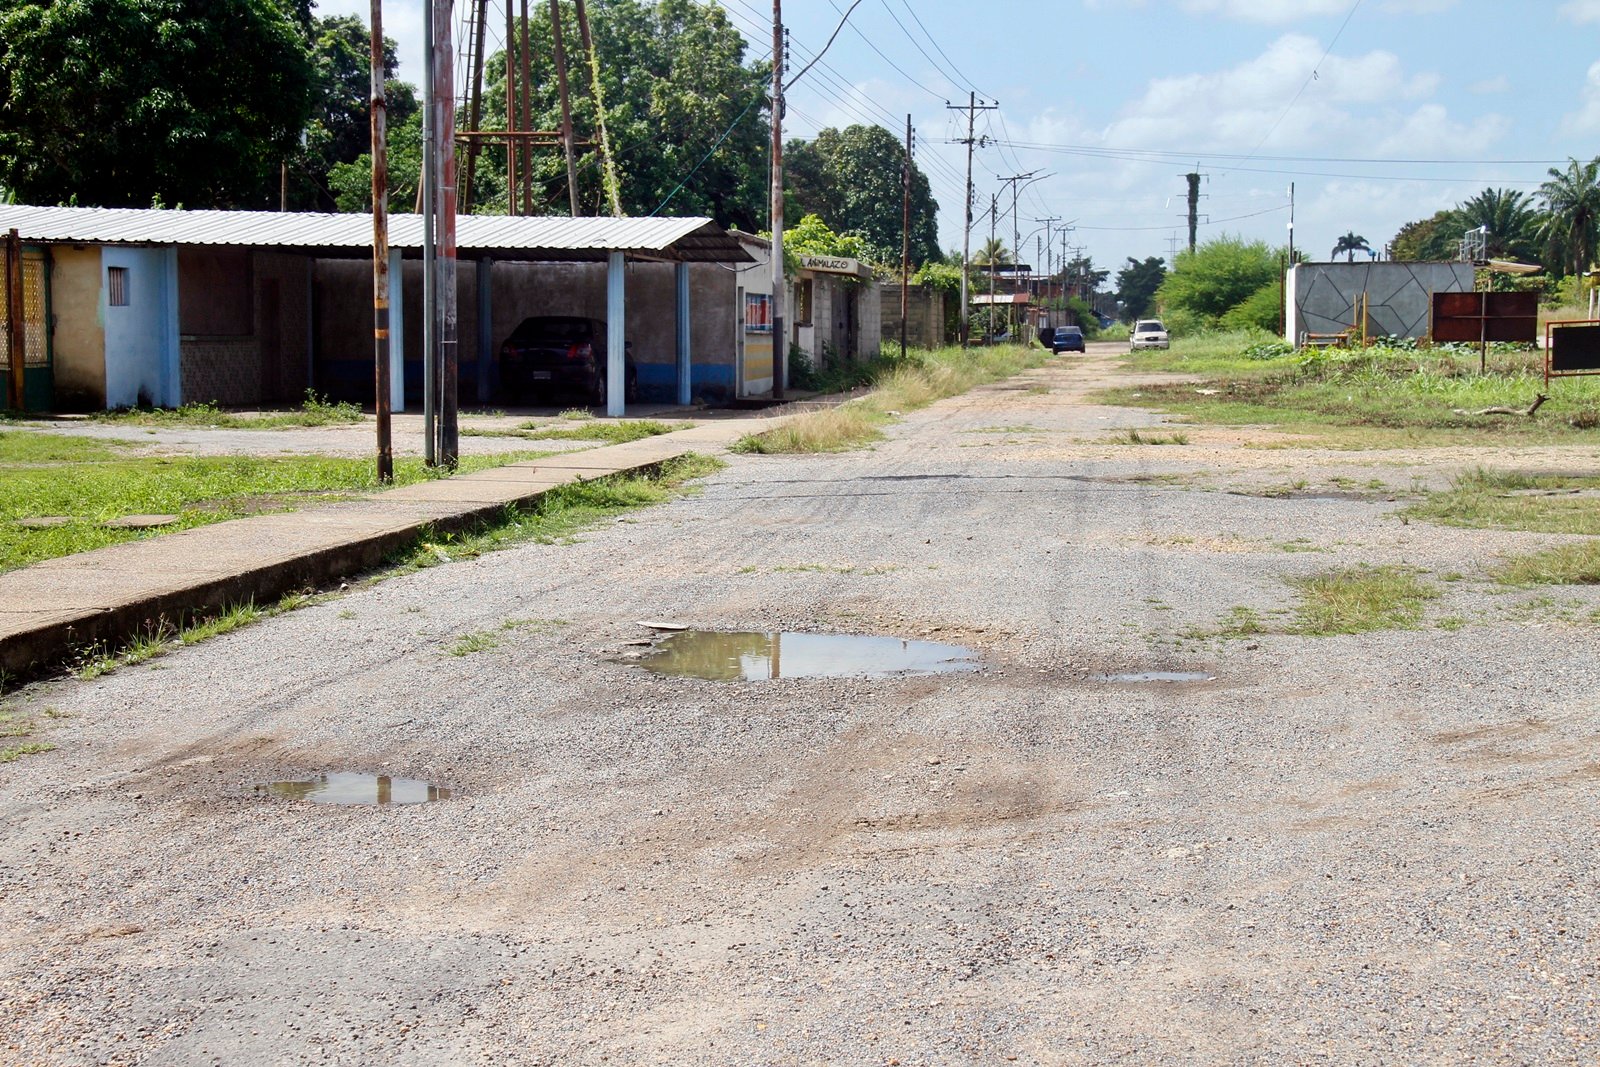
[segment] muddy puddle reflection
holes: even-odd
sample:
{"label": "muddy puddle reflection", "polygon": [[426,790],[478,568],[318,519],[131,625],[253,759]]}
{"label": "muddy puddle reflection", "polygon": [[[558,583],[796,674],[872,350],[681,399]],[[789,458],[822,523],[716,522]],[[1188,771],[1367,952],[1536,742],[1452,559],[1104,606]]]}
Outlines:
{"label": "muddy puddle reflection", "polygon": [[658,674],[722,681],[754,681],[787,678],[870,678],[977,671],[981,665],[977,653],[962,646],[889,637],[768,632],[687,631],[671,635],[638,661],[639,665]]}
{"label": "muddy puddle reflection", "polygon": [[449,799],[451,790],[425,781],[357,772],[332,772],[306,780],[259,783],[253,788],[256,796],[272,796],[290,800],[301,800],[319,804],[358,805],[417,804]]}

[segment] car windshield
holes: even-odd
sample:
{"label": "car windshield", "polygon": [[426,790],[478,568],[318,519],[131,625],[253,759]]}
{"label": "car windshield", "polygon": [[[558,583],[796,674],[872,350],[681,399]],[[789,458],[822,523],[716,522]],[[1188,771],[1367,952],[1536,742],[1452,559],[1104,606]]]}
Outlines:
{"label": "car windshield", "polygon": [[574,317],[538,317],[527,319],[518,326],[513,335],[514,340],[526,342],[530,341],[572,343],[588,342],[594,338],[590,320]]}
{"label": "car windshield", "polygon": [[1081,333],[1081,329],[1077,327],[1061,327],[1063,328],[1058,328],[1057,333],[1064,336],[1069,336],[1076,335]]}
{"label": "car windshield", "polygon": [[1164,328],[1161,322],[1154,320],[1139,321],[1136,327],[1136,332],[1164,332]]}

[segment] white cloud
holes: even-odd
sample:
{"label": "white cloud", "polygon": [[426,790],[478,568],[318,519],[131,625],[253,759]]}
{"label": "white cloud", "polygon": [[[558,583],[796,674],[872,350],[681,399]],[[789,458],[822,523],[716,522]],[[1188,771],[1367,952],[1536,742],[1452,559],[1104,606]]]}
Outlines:
{"label": "white cloud", "polygon": [[1513,87],[1508,76],[1502,74],[1472,83],[1469,87],[1470,92],[1481,95],[1498,94],[1508,92]]}
{"label": "white cloud", "polygon": [[1371,145],[1372,152],[1378,157],[1447,158],[1451,156],[1487,154],[1487,147],[1502,137],[1511,126],[1504,117],[1493,114],[1482,116],[1468,124],[1451,120],[1444,106],[1429,103],[1422,106],[1409,115],[1395,118],[1386,123],[1382,136]]}
{"label": "white cloud", "polygon": [[1588,67],[1585,83],[1580,93],[1580,104],[1579,109],[1564,116],[1561,125],[1562,134],[1581,135],[1600,133],[1600,60]]}
{"label": "white cloud", "polygon": [[1594,22],[1600,22],[1600,0],[1570,0],[1562,4],[1558,11],[1561,16],[1579,24]]}

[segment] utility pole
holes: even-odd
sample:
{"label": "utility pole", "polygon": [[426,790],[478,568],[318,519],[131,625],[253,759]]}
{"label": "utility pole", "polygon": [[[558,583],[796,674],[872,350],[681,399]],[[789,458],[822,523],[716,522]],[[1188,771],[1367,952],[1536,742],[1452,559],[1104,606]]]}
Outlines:
{"label": "utility pole", "polygon": [[393,481],[393,461],[391,431],[389,348],[390,313],[388,268],[389,258],[387,212],[386,96],[384,52],[381,16],[381,0],[371,0],[370,69],[371,94],[370,113],[372,176],[374,321],[376,448],[377,480],[384,485]]}
{"label": "utility pole", "polygon": [[595,110],[604,185],[613,217],[622,217],[623,212],[620,200],[620,185],[613,155],[611,151],[605,115],[605,107],[600,78],[599,63],[594,47],[584,0],[575,0],[575,10],[581,39],[589,72],[591,90]]}
{"label": "utility pole", "polygon": [[[1020,232],[1017,215],[1018,196],[1020,191],[1019,181],[1027,185],[1038,178],[1035,171],[1008,177],[997,176],[997,182],[1010,184],[1013,197],[1013,280],[1015,284],[1015,268],[1020,265]],[[1008,308],[1007,324],[1015,325],[1015,301]]]}
{"label": "utility pole", "polygon": [[452,39],[453,0],[432,0],[432,17],[435,21],[432,59],[437,68],[434,75],[437,161],[435,170],[439,247],[436,258],[439,276],[437,280],[439,367],[441,383],[440,397],[439,462],[452,470],[457,466],[459,447],[457,414],[458,344],[456,215],[457,181],[455,158],[454,51]]}
{"label": "utility pole", "polygon": [[969,104],[964,108],[946,103],[948,110],[966,110],[968,119],[967,138],[953,142],[967,145],[967,156],[965,194],[965,218],[963,240],[963,259],[961,276],[960,343],[965,349],[970,343],[969,305],[970,232],[973,224],[972,211],[974,195],[972,180],[973,149],[976,142],[974,134],[976,113],[981,110],[996,110],[998,105],[994,103],[979,105],[975,92],[969,94]]}
{"label": "utility pole", "polygon": [[[436,328],[437,288],[435,244],[435,193],[438,163],[436,113],[433,104],[435,94],[434,23],[431,10],[424,10],[424,47],[422,134],[423,153],[419,194],[423,219],[423,396],[424,464],[430,467],[437,465],[436,401],[437,397]],[[508,106],[508,128],[511,121],[512,80],[508,72],[507,84]],[[509,172],[513,165],[514,153],[508,142],[508,193],[512,187]],[[511,18],[508,0],[508,41],[510,41]]]}
{"label": "utility pole", "polygon": [[784,107],[783,84],[783,29],[780,0],[773,0],[772,86],[771,91],[771,181],[770,200],[772,297],[771,302],[773,378],[772,395],[774,400],[784,400],[786,371],[784,304],[785,272],[784,268],[783,237],[784,212],[782,122]]}
{"label": "utility pole", "polygon": [[6,278],[7,324],[6,334],[9,406],[20,413],[25,408],[26,340],[25,308],[23,291],[24,279],[21,238],[18,229],[12,228],[6,236],[4,261]]}
{"label": "utility pole", "polygon": [[[1049,313],[1050,292],[1053,282],[1053,236],[1051,228],[1053,223],[1061,219],[1057,216],[1051,216],[1041,219],[1035,219],[1035,223],[1044,223],[1046,230],[1043,246],[1044,250],[1046,270],[1045,275],[1045,300],[1047,311]],[[1055,320],[1053,314],[1049,314],[1049,324],[1053,325]]]}
{"label": "utility pole", "polygon": [[1192,172],[1185,175],[1188,189],[1187,198],[1188,246],[1191,253],[1195,252],[1197,237],[1199,191],[1201,178],[1201,174]]}
{"label": "utility pole", "polygon": [[987,268],[990,276],[989,287],[989,303],[990,315],[989,324],[992,332],[993,324],[993,313],[995,293],[995,280],[997,251],[995,244],[998,194],[992,194],[990,214],[991,223],[989,234],[988,257]]}
{"label": "utility pole", "polygon": [[914,146],[913,139],[912,116],[908,113],[906,121],[905,157],[903,171],[903,226],[900,315],[900,344],[902,360],[907,354],[909,298],[910,199]]}
{"label": "utility pole", "polygon": [[569,190],[569,210],[571,216],[576,217],[580,214],[579,197],[573,142],[573,130],[564,38],[560,10],[560,0],[549,0],[553,39],[553,55],[557,73],[559,98],[562,117],[561,138],[564,150]]}

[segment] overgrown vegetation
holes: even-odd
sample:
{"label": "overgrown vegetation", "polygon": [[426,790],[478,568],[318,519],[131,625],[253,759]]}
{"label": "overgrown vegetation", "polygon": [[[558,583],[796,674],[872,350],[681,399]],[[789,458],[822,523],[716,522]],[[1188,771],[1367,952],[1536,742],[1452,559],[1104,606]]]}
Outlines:
{"label": "overgrown vegetation", "polygon": [[[103,546],[264,512],[276,512],[348,498],[383,488],[376,481],[374,464],[368,460],[304,456],[256,457],[130,457],[123,442],[99,441],[27,431],[0,431],[0,571]],[[461,458],[461,473],[541,457],[549,453],[530,451]],[[104,523],[124,516],[142,514],[176,515],[176,521],[155,531],[112,528]],[[444,476],[440,469],[425,467],[419,459],[397,459],[395,467],[396,486]],[[63,522],[34,528],[21,522],[45,518]]]}
{"label": "overgrown vegetation", "polygon": [[611,444],[620,444],[690,428],[692,423],[669,424],[654,420],[592,420],[577,426],[544,428],[537,422],[523,423],[519,435],[529,440],[593,440]]}
{"label": "overgrown vegetation", "polygon": [[1548,388],[1549,399],[1534,416],[1479,412],[1496,406],[1525,412],[1546,389],[1541,355],[1515,346],[1495,346],[1488,356],[1488,373],[1481,373],[1476,346],[1425,345],[1405,340],[1371,347],[1294,353],[1268,336],[1251,330],[1176,338],[1172,351],[1131,356],[1132,366],[1205,375],[1208,381],[1158,384],[1107,391],[1102,398],[1116,404],[1160,410],[1199,423],[1264,426],[1349,437],[1353,428],[1375,431],[1355,438],[1363,445],[1403,444],[1411,447],[1488,440],[1565,441],[1600,427],[1600,383],[1590,378],[1557,379]]}
{"label": "overgrown vegetation", "polygon": [[873,389],[867,395],[832,408],[799,416],[780,428],[743,438],[733,446],[736,452],[785,453],[839,451],[860,447],[880,438],[883,426],[900,413],[916,409],[983,384],[1010,377],[1029,367],[1041,365],[1049,355],[1038,348],[1003,345],[967,350],[957,347],[911,351],[905,360],[891,357],[865,367]]}
{"label": "overgrown vegetation", "polygon": [[1490,576],[1499,582],[1509,585],[1600,585],[1600,541],[1583,541],[1557,546],[1533,553],[1509,557],[1491,569]]}
{"label": "overgrown vegetation", "polygon": [[1468,528],[1492,528],[1553,533],[1600,535],[1600,476],[1541,475],[1479,469],[1456,477],[1448,490],[1433,492],[1401,513],[1406,518]]}

